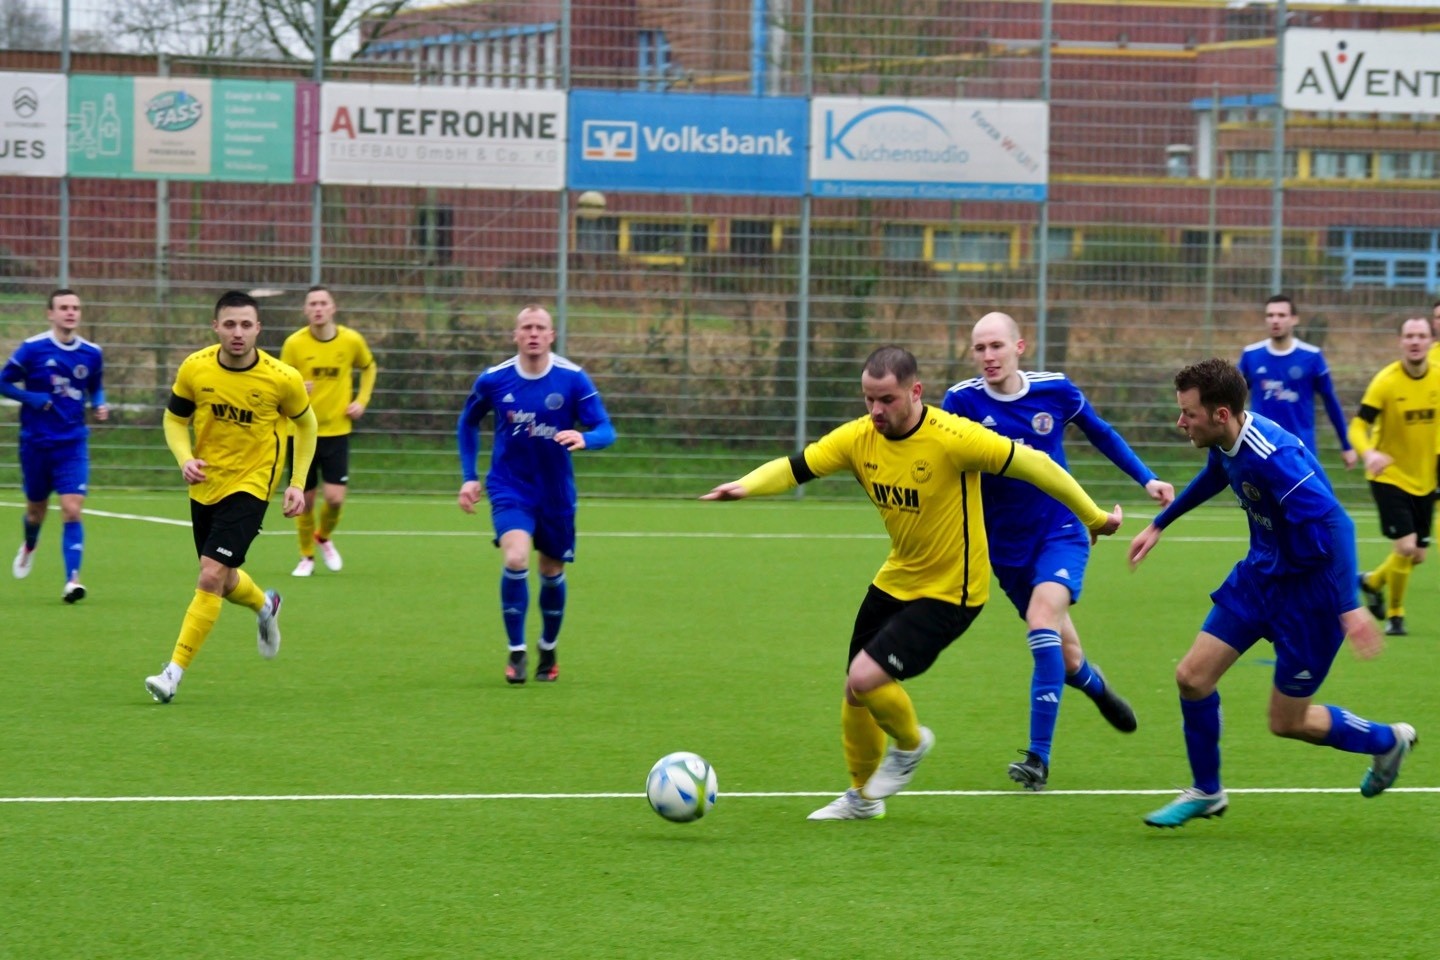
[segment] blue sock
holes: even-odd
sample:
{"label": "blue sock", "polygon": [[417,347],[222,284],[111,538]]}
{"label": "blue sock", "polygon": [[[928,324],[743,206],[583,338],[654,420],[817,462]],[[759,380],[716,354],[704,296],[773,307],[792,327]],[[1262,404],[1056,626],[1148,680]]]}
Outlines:
{"label": "blue sock", "polygon": [[1333,705],[1324,705],[1331,716],[1331,727],[1326,736],[1325,744],[1341,751],[1364,754],[1379,754],[1389,750],[1396,744],[1393,729],[1387,724],[1374,723],[1351,713],[1347,710]]}
{"label": "blue sock", "polygon": [[502,613],[510,651],[522,651],[526,648],[525,629],[529,600],[529,590],[528,569],[513,570],[505,568],[502,574],[500,589]]}
{"label": "blue sock", "polygon": [[556,646],[564,615],[567,593],[565,574],[563,571],[552,578],[542,575],[539,596],[539,604],[542,616],[542,633],[539,643],[540,649],[551,650]]}
{"label": "blue sock", "polygon": [[1029,751],[1038,754],[1048,765],[1064,683],[1065,671],[1060,635],[1049,628],[1029,631],[1027,638],[1034,661],[1032,678]]}
{"label": "blue sock", "polygon": [[24,538],[24,542],[27,550],[33,551],[37,543],[40,530],[40,524],[31,522],[27,519],[23,520]]}
{"label": "blue sock", "polygon": [[1208,794],[1214,794],[1220,790],[1220,743],[1222,720],[1220,705],[1221,699],[1217,690],[1207,697],[1197,701],[1181,699],[1184,734],[1187,752],[1196,789]]}
{"label": "blue sock", "polygon": [[1083,692],[1092,699],[1102,694],[1106,687],[1103,679],[1085,658],[1075,673],[1067,675],[1064,683]]}
{"label": "blue sock", "polygon": [[67,582],[78,581],[83,555],[84,535],[82,521],[64,521],[62,529],[62,544],[64,564],[66,570]]}

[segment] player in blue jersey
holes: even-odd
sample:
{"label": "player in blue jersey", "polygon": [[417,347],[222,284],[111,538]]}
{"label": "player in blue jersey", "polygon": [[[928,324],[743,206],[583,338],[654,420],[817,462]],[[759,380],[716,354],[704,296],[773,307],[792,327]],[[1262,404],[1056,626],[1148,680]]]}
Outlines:
{"label": "player in blue jersey", "polygon": [[1211,597],[1213,605],[1195,641],[1176,669],[1184,734],[1194,784],[1178,798],[1145,818],[1146,825],[1176,828],[1193,819],[1220,816],[1229,805],[1220,777],[1221,708],[1217,682],[1238,659],[1262,637],[1273,643],[1275,663],[1269,706],[1269,729],[1273,734],[1374,757],[1359,787],[1362,796],[1373,797],[1390,787],[1418,737],[1410,723],[1377,724],[1339,707],[1311,702],[1347,636],[1358,655],[1369,658],[1380,652],[1382,641],[1376,622],[1356,599],[1355,530],[1312,451],[1272,421],[1245,409],[1247,389],[1240,371],[1227,361],[1212,358],[1181,370],[1175,379],[1180,416],[1177,424],[1195,446],[1210,451],[1205,466],[1183,491],[1129,546],[1132,570],[1157,545],[1163,531],[1180,516],[1229,488],[1249,519],[1250,550]]}
{"label": "player in blue jersey", "polygon": [[[1027,639],[1034,662],[1031,691],[1030,742],[1023,759],[1009,765],[1008,776],[1028,790],[1041,791],[1046,785],[1062,689],[1067,684],[1090,696],[1108,722],[1124,733],[1136,730],[1135,712],[1087,660],[1068,608],[1079,599],[1090,549],[1090,535],[1069,510],[1037,487],[1008,477],[987,475],[981,478],[985,523],[992,565],[1003,590],[1028,626]],[[1063,443],[1066,424],[1076,424],[1101,452],[1164,506],[1175,492],[1139,459],[1119,434],[1094,411],[1082,391],[1063,374],[1020,371],[1019,363],[1026,346],[1014,319],[999,311],[983,316],[972,330],[972,355],[982,375],[953,385],[947,393],[942,408],[984,425],[1008,438],[1043,452],[1062,467],[1067,466]]]}
{"label": "player in blue jersey", "polygon": [[1320,348],[1295,337],[1293,331],[1299,319],[1292,299],[1280,293],[1267,299],[1264,312],[1270,338],[1247,345],[1240,358],[1239,367],[1247,383],[1251,399],[1251,409],[1276,423],[1299,438],[1318,457],[1314,403],[1317,393],[1339,438],[1342,460],[1346,469],[1354,468],[1359,459],[1348,436],[1348,422],[1333,385],[1325,358]]}
{"label": "player in blue jersey", "polygon": [[[504,566],[500,586],[501,607],[509,648],[505,677],[510,684],[525,683],[527,666],[525,626],[529,603],[529,565],[532,549],[538,551],[540,576],[539,605],[543,621],[535,680],[545,682],[558,680],[557,645],[567,597],[564,565],[574,560],[577,499],[571,456],[575,450],[607,448],[617,438],[598,390],[581,367],[551,351],[556,336],[549,312],[533,303],[519,312],[514,332],[518,355],[485,371],[477,379],[460,415],[457,434],[463,480],[458,497],[460,508],[470,514],[482,496],[489,496],[496,543],[502,550]],[[478,478],[479,425],[485,414],[494,411],[494,446],[483,490]]]}
{"label": "player in blue jersey", "polygon": [[24,340],[0,372],[0,394],[20,403],[19,455],[26,503],[23,525],[23,541],[11,567],[16,579],[29,576],[40,531],[52,493],[57,494],[63,519],[61,544],[65,581],[63,600],[72,604],[84,598],[87,589],[80,582],[84,537],[82,515],[89,474],[87,405],[93,407],[96,421],[108,420],[103,387],[103,360],[101,348],[78,334],[82,311],[81,299],[71,290],[61,288],[50,293],[46,306],[50,330]]}

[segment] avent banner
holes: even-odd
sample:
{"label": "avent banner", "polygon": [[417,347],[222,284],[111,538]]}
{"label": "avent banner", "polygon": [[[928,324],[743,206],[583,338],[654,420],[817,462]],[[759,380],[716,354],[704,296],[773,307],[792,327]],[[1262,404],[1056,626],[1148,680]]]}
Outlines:
{"label": "avent banner", "polygon": [[572,189],[610,189],[664,192],[798,196],[804,191],[808,108],[803,98],[720,95],[574,91],[571,96],[568,184]]}
{"label": "avent banner", "polygon": [[816,97],[812,102],[810,179],[815,196],[1030,201],[1045,200],[1048,170],[1048,105],[1040,101]]}
{"label": "avent banner", "polygon": [[1440,34],[1393,31],[1296,29],[1289,29],[1284,33],[1283,106],[1288,110],[1440,114]]}
{"label": "avent banner", "polygon": [[61,74],[0,72],[0,175],[60,177],[65,175],[66,95],[66,77]]}
{"label": "avent banner", "polygon": [[558,91],[467,89],[336,83],[325,83],[322,90],[320,179],[327,183],[346,183],[554,190],[563,188],[567,114],[565,93]]}
{"label": "avent banner", "polygon": [[219,80],[191,77],[141,77],[76,75],[69,82],[68,171],[72,176],[289,183],[314,181],[315,84],[280,81]]}

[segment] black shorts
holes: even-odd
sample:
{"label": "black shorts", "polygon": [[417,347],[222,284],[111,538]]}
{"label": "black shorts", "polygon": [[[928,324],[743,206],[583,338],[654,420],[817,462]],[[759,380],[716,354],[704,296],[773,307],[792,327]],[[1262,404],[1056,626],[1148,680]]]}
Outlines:
{"label": "black shorts", "polygon": [[1434,499],[1433,495],[1415,496],[1390,483],[1371,481],[1369,485],[1378,509],[1382,533],[1392,541],[1413,534],[1417,535],[1417,546],[1428,547],[1432,526]]}
{"label": "black shorts", "polygon": [[202,557],[211,557],[229,568],[238,568],[244,563],[248,548],[261,530],[268,503],[247,493],[234,493],[209,506],[191,500],[192,527],[197,554]]}
{"label": "black shorts", "polygon": [[[348,460],[349,434],[317,438],[316,451],[302,489],[307,492],[315,490],[321,477],[326,484],[346,485],[348,481]],[[294,440],[292,436],[287,443],[287,459],[290,464],[290,484],[294,484]]]}
{"label": "black shorts", "polygon": [[872,584],[856,616],[847,665],[863,650],[869,654],[885,671],[897,680],[918,676],[930,668],[941,653],[968,628],[981,611],[981,606],[968,607],[930,598],[903,601],[889,595]]}

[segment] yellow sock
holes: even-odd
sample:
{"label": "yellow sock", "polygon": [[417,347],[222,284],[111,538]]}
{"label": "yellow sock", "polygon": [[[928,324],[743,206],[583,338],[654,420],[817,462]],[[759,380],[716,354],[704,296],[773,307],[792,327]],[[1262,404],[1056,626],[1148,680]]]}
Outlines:
{"label": "yellow sock", "polygon": [[865,693],[853,692],[854,697],[869,711],[880,728],[894,740],[898,748],[906,751],[917,749],[921,742],[918,719],[912,701],[900,683],[892,681]]}
{"label": "yellow sock", "polygon": [[845,758],[853,788],[862,788],[881,762],[886,743],[886,735],[867,707],[849,704],[848,700],[842,700],[842,739]]}
{"label": "yellow sock", "polygon": [[218,618],[221,607],[221,598],[214,594],[197,589],[187,609],[172,655],[172,661],[181,667],[188,669],[204,643]]}
{"label": "yellow sock", "polygon": [[313,513],[306,511],[296,516],[297,533],[302,557],[313,558],[314,554],[315,521]]}
{"label": "yellow sock", "polygon": [[337,527],[342,507],[338,505],[333,506],[326,502],[321,504],[319,511],[319,521],[315,535],[321,539],[328,540],[333,532]]}
{"label": "yellow sock", "polygon": [[1404,599],[1414,564],[1411,558],[1392,553],[1387,580],[1388,591],[1387,604],[1387,617],[1404,616]]}
{"label": "yellow sock", "polygon": [[1383,589],[1387,586],[1389,572],[1398,555],[1392,552],[1386,555],[1385,559],[1375,569],[1364,575],[1365,585],[1371,589]]}
{"label": "yellow sock", "polygon": [[243,570],[237,570],[238,579],[235,588],[225,595],[224,599],[229,602],[244,606],[258,613],[263,607],[265,603],[264,593],[247,573]]}

